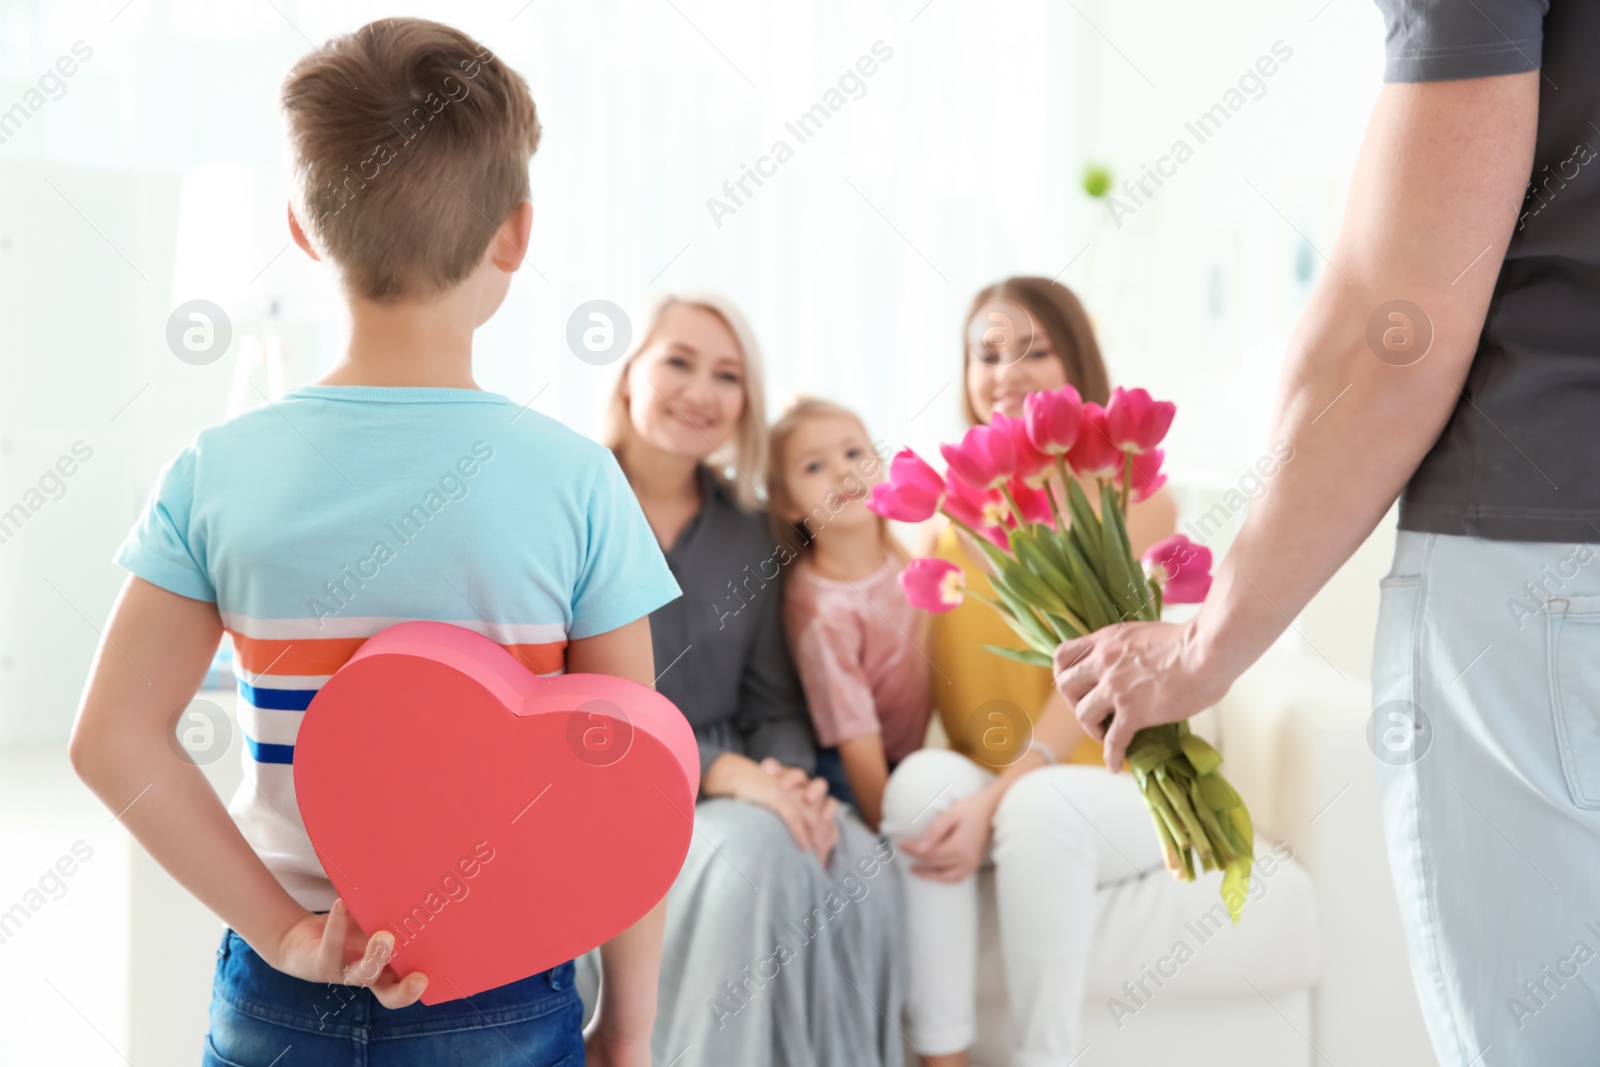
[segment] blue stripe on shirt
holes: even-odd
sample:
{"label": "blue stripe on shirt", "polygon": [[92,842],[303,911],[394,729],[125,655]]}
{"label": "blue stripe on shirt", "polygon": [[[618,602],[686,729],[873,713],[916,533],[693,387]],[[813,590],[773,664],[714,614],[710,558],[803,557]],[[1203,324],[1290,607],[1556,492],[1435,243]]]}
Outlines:
{"label": "blue stripe on shirt", "polygon": [[305,711],[318,690],[299,690],[258,687],[240,680],[239,685],[240,696],[247,702],[258,709]]}
{"label": "blue stripe on shirt", "polygon": [[294,745],[264,743],[258,742],[253,739],[245,737],[252,759],[260,763],[293,764]]}

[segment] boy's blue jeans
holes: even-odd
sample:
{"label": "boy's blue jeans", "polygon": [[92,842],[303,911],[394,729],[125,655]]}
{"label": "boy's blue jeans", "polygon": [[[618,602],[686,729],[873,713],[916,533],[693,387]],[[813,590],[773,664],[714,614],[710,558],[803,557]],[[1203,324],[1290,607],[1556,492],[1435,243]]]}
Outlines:
{"label": "boy's blue jeans", "polygon": [[385,1009],[366,988],[304,981],[273,969],[241,938],[229,928],[219,948],[203,1067],[432,1067],[449,1063],[480,1067],[580,1067],[584,1062],[581,1022],[583,1007],[574,985],[574,964],[568,961],[546,972],[475,995],[430,1007],[419,1003],[396,1010]]}

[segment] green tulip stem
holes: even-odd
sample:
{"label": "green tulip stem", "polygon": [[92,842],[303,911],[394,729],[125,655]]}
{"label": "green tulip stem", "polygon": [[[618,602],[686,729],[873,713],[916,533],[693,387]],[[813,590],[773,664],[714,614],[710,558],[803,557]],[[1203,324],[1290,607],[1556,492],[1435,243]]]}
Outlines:
{"label": "green tulip stem", "polygon": [[1001,491],[1010,509],[1012,514],[1019,526],[1025,523],[1026,521],[1021,510],[1008,487],[1003,485]]}
{"label": "green tulip stem", "polygon": [[1120,506],[1124,516],[1128,513],[1133,467],[1131,454],[1124,453],[1124,478],[1120,496]]}
{"label": "green tulip stem", "polygon": [[995,565],[997,570],[1013,557],[997,546],[985,536],[968,524],[953,515],[946,509],[940,508],[940,513],[944,514],[957,527],[969,534]]}
{"label": "green tulip stem", "polygon": [[[1056,520],[1058,532],[1065,534],[1067,528],[1067,523],[1059,502],[1050,484],[1046,481],[1044,485],[1044,490]],[[1056,462],[1061,463],[1059,454]]]}
{"label": "green tulip stem", "polygon": [[[1058,452],[1054,457],[1057,470],[1063,485],[1063,491],[1067,492],[1067,485],[1071,475],[1066,464],[1064,454]],[[1066,524],[1060,524],[1060,532],[1065,533],[1067,529]],[[1058,524],[1061,521],[1059,517],[1060,513],[1058,508]]]}
{"label": "green tulip stem", "polygon": [[992,609],[1004,616],[1008,616],[1011,614],[1008,609],[997,600],[979,593],[967,588],[964,592],[964,596],[969,597],[987,605]]}

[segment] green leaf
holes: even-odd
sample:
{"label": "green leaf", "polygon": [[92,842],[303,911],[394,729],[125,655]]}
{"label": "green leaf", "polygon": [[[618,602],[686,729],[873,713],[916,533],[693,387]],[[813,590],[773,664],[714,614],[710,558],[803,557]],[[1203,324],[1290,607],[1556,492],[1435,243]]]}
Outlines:
{"label": "green leaf", "polygon": [[1078,637],[1083,636],[1089,632],[1087,627],[1079,618],[1062,616],[1056,613],[1046,612],[1046,617],[1053,629],[1062,636],[1062,640],[1071,640]]}
{"label": "green leaf", "polygon": [[1013,536],[1013,544],[1018,560],[1035,576],[1055,593],[1060,596],[1063,589],[1071,589],[1071,582],[1063,568],[1057,567],[1048,557],[1034,538]]}
{"label": "green leaf", "polygon": [[1222,756],[1204,739],[1192,734],[1187,734],[1179,739],[1179,745],[1198,775],[1202,776],[1215,772],[1222,762]]}
{"label": "green leaf", "polygon": [[1108,589],[1121,611],[1123,620],[1149,618],[1150,597],[1148,585],[1141,565],[1133,558],[1122,512],[1114,488],[1108,483],[1102,489],[1102,511],[1105,561],[1108,580]]}
{"label": "green leaf", "polygon": [[1032,666],[1048,668],[1053,666],[1053,657],[1031,649],[1026,650],[990,645],[983,645],[984,649],[999,656]]}
{"label": "green leaf", "polygon": [[1189,784],[1188,790],[1191,806],[1204,829],[1221,863],[1225,864],[1233,862],[1239,854],[1230,836],[1224,829],[1216,812],[1202,799],[1197,780]]}
{"label": "green leaf", "polygon": [[1019,596],[1000,575],[989,575],[990,586],[1008,610],[1001,615],[1016,633],[1035,650],[1051,653],[1060,642],[1041,623],[1027,604],[1026,598]]}
{"label": "green leaf", "polygon": [[1221,894],[1234,925],[1238,924],[1240,915],[1248,894],[1251,866],[1251,861],[1247,858],[1240,858],[1226,866],[1221,888]]}
{"label": "green leaf", "polygon": [[[1086,618],[1084,605],[1085,598],[1076,581],[1068,550],[1071,535],[1047,529],[1036,542],[1054,569],[1062,576],[1064,583],[1060,591],[1066,604],[1079,619]],[[1085,624],[1082,632],[1089,632],[1092,628]]]}
{"label": "green leaf", "polygon": [[1200,782],[1203,794],[1210,805],[1218,811],[1228,810],[1236,806],[1242,806],[1242,800],[1223,776],[1219,774],[1203,776]]}
{"label": "green leaf", "polygon": [[1100,519],[1095,516],[1091,503],[1075,477],[1068,477],[1067,490],[1070,518],[1070,536],[1083,558],[1091,564],[1094,573],[1100,580],[1102,587],[1108,583],[1104,563],[1104,537]]}
{"label": "green leaf", "polygon": [[1108,482],[1101,487],[1101,516],[1107,552],[1118,546],[1126,558],[1132,558],[1132,547],[1126,531],[1125,518],[1114,483]]}
{"label": "green leaf", "polygon": [[1241,803],[1229,812],[1235,833],[1237,850],[1243,854],[1253,858],[1253,824],[1246,806]]}
{"label": "green leaf", "polygon": [[1126,753],[1126,758],[1130,766],[1144,773],[1149,773],[1168,762],[1180,753],[1175,731],[1169,726],[1147,728],[1137,732]]}
{"label": "green leaf", "polygon": [[1102,585],[1089,563],[1084,559],[1078,546],[1073,540],[1066,540],[1064,544],[1074,585],[1079,592],[1083,618],[1091,630],[1097,630],[1109,625],[1117,619],[1118,611],[1106,596]]}
{"label": "green leaf", "polygon": [[1020,562],[1014,560],[1008,562],[1002,572],[1005,582],[1031,605],[1061,613],[1069,610],[1054,591],[1040,578]]}
{"label": "green leaf", "polygon": [[1219,822],[1225,832],[1229,834],[1235,851],[1242,855],[1253,856],[1253,826],[1247,809],[1242,799],[1218,771],[1199,778],[1198,783],[1203,799],[1217,814]]}

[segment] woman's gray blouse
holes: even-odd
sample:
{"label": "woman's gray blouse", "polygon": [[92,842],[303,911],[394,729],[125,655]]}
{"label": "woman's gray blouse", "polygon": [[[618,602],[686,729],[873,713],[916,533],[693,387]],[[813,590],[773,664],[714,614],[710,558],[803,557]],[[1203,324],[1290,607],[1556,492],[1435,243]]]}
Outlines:
{"label": "woman's gray blouse", "polygon": [[765,513],[741,509],[718,478],[703,466],[698,473],[703,505],[664,556],[684,594],[650,614],[658,690],[676,704],[693,727],[699,744],[702,775],[719,755],[730,750],[758,760],[769,756],[812,773],[815,765],[815,741],[801,684],[791,659],[783,627],[780,563],[788,554],[775,545]]}

